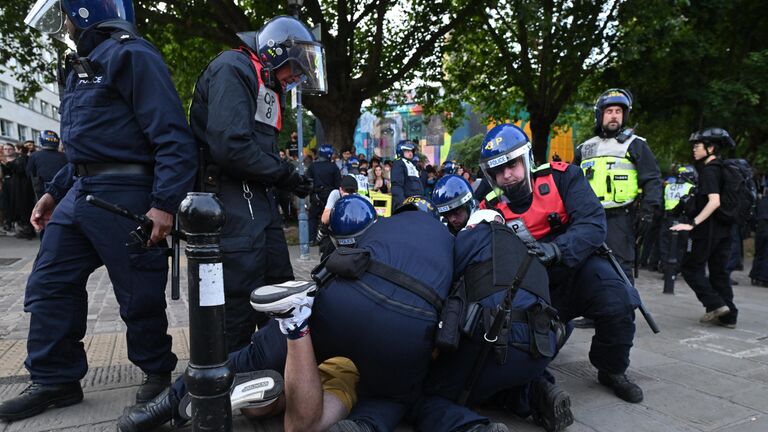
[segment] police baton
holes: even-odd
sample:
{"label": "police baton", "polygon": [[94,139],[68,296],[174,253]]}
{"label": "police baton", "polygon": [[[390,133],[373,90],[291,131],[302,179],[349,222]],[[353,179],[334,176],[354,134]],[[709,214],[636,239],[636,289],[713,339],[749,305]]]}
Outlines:
{"label": "police baton", "polygon": [[[606,257],[614,269],[622,278],[628,286],[632,287],[635,286],[631,283],[613,254],[610,248],[608,248],[607,244],[603,243],[598,251],[598,253]],[[654,334],[660,333],[660,329],[650,313],[645,307],[641,299],[638,308]]]}
{"label": "police baton", "polygon": [[[137,230],[131,232],[131,236],[135,238],[142,246],[146,244],[152,231],[153,223],[151,219],[145,215],[135,214],[123,206],[106,201],[89,194],[86,197],[86,202],[112,213],[136,221],[139,225]],[[185,236],[178,230],[178,218],[175,218],[174,227],[170,234],[172,237],[172,247],[170,250],[172,260],[171,287],[171,298],[177,301],[180,297],[180,238]]]}
{"label": "police baton", "polygon": [[508,289],[503,302],[497,310],[489,330],[483,336],[485,341],[476,360],[470,375],[467,380],[460,396],[458,403],[462,405],[466,405],[471,392],[478,379],[480,374],[484,368],[484,363],[493,344],[496,343],[505,321],[506,321],[514,298],[534,258],[534,253],[528,250],[528,253],[519,267],[511,285]]}

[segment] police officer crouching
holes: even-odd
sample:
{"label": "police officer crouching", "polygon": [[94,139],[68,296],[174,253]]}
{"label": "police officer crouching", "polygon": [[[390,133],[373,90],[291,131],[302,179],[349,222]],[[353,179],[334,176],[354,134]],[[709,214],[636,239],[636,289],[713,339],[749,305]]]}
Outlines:
{"label": "police officer crouching", "polygon": [[[595,104],[595,136],[577,147],[572,164],[579,165],[606,212],[607,222],[607,233],[606,242],[620,263],[630,281],[634,279],[632,268],[635,262],[636,240],[643,238],[651,227],[654,214],[660,210],[662,202],[662,185],[660,172],[654,156],[644,138],[635,135],[633,130],[627,127],[632,106],[632,95],[624,89],[609,89],[598,98]],[[636,217],[632,204],[639,199],[639,213]]]}
{"label": "police officer crouching", "polygon": [[451,233],[455,235],[465,227],[471,215],[477,208],[478,203],[473,196],[473,190],[467,181],[462,177],[453,174],[449,174],[442,177],[435,183],[435,187],[432,193],[432,200]]}
{"label": "police officer crouching", "polygon": [[639,295],[633,286],[629,286],[606,258],[597,254],[606,236],[605,214],[599,201],[577,167],[559,162],[554,162],[533,169],[531,146],[525,133],[519,128],[510,124],[502,124],[495,127],[486,134],[482,144],[480,164],[486,179],[494,190],[480,204],[480,208],[491,208],[500,211],[508,224],[548,268],[552,304],[557,310],[561,319],[565,322],[582,315],[595,321],[595,331],[589,355],[590,361],[598,370],[598,381],[613,389],[616,395],[629,402],[637,403],[643,400],[642,389],[624,375],[629,365],[629,353],[635,333],[634,308],[640,305]]}
{"label": "police officer crouching", "polygon": [[[128,358],[147,375],[136,395],[136,402],[146,402],[167,387],[177,362],[167,330],[165,291],[168,263],[164,239],[173,226],[173,216],[186,193],[192,189],[197,163],[195,145],[167,68],[157,50],[136,32],[132,5],[129,0],[85,1],[37,1],[24,22],[60,40],[67,35],[77,44],[77,53],[68,56],[68,73],[61,106],[61,127],[69,164],[58,172],[33,210],[31,221],[37,230],[47,229],[26,288],[25,310],[31,314],[26,364],[32,383],[19,396],[0,404],[0,419],[16,420],[36,415],[51,406],[65,406],[79,403],[84,397],[79,381],[85,376],[88,367],[83,342],[88,311],[86,283],[90,274],[104,264],[107,268],[127,331]],[[86,202],[87,194],[126,207],[129,211],[149,217],[154,224],[149,242],[131,241],[129,233],[136,228],[134,221],[111,214]]]}
{"label": "police officer crouching", "polygon": [[284,93],[301,81],[303,93],[325,93],[326,86],[322,45],[316,41],[304,24],[292,17],[278,16],[269,21],[257,32],[242,32],[237,35],[245,44],[238,49],[224,51],[211,61],[197,80],[190,111],[190,125],[202,154],[200,187],[203,191],[216,193],[225,207],[226,219],[221,235],[226,313],[226,333],[228,350],[233,351],[247,345],[260,317],[249,305],[249,296],[252,290],[262,285],[285,282],[294,278],[278,208],[272,189],[276,187],[291,191],[303,198],[312,190],[311,180],[299,174],[291,163],[280,159],[276,139],[282,127],[282,113],[281,100]]}

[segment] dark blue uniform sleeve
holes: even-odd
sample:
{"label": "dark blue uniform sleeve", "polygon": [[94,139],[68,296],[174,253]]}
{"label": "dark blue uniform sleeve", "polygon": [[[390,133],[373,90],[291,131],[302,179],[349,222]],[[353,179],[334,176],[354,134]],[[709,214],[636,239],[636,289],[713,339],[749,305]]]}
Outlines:
{"label": "dark blue uniform sleeve", "polygon": [[645,141],[637,137],[630,145],[628,151],[636,166],[638,175],[638,187],[642,189],[643,193],[641,204],[643,208],[654,209],[658,209],[662,207],[663,199],[663,186],[660,171],[654,155]]}
{"label": "dark blue uniform sleeve", "polygon": [[66,163],[57,173],[51,181],[45,184],[45,192],[50,194],[57,203],[65,196],[67,192],[72,186],[74,182],[74,165],[70,163]]}
{"label": "dark blue uniform sleeve", "polygon": [[337,189],[341,187],[341,174],[340,172],[336,167],[334,163],[333,168],[334,177],[333,184],[333,190]]}
{"label": "dark blue uniform sleeve", "polygon": [[405,199],[405,190],[404,188],[407,175],[405,164],[402,161],[398,160],[393,163],[390,174],[392,199],[392,206],[393,210],[399,206]]}
{"label": "dark blue uniform sleeve", "polygon": [[561,264],[574,269],[603,244],[607,233],[606,216],[601,204],[587,181],[583,176],[581,169],[575,165],[569,165],[565,172],[553,171],[557,187],[570,219],[566,232],[557,236],[553,240],[561,251]]}
{"label": "dark blue uniform sleeve", "polygon": [[114,50],[115,77],[113,84],[118,93],[132,106],[135,117],[154,152],[154,180],[151,207],[174,214],[187,192],[192,190],[197,169],[197,149],[178,96],[168,70],[159,53],[140,41],[131,41],[124,44],[125,49]]}
{"label": "dark blue uniform sleeve", "polygon": [[[225,172],[233,177],[257,181],[264,184],[282,186],[290,189],[292,185],[287,183],[295,171],[289,162],[281,161],[277,153],[265,152],[260,144],[254,141],[253,133],[256,129],[257,89],[255,72],[251,64],[241,64],[224,57],[225,53],[220,57],[221,61],[215,61],[210,66],[208,102],[208,123],[206,129],[206,141],[209,145],[210,153],[215,163]],[[230,55],[241,55],[235,52]],[[258,127],[265,128],[265,124]]]}
{"label": "dark blue uniform sleeve", "polygon": [[574,157],[572,163],[571,161],[572,164],[580,167],[581,161],[582,161],[582,157],[580,147],[578,145],[574,151]]}

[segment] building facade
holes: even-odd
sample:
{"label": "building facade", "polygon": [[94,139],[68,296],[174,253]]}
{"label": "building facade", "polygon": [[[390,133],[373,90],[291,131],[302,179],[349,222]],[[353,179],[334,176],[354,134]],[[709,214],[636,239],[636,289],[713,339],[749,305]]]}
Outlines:
{"label": "building facade", "polygon": [[30,139],[37,143],[37,138],[41,130],[52,130],[59,133],[59,126],[60,118],[58,110],[60,101],[56,84],[42,84],[42,90],[27,102],[22,104],[15,95],[22,85],[13,75],[11,71],[16,67],[12,60],[9,64],[0,67],[0,142],[19,143]]}

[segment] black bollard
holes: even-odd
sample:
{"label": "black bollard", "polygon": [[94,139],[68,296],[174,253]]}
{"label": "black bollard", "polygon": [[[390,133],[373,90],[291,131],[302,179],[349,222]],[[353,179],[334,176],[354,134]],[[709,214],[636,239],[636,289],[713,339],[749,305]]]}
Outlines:
{"label": "black bollard", "polygon": [[[679,235],[679,231],[671,231],[670,235],[668,256],[665,265],[663,294],[674,294],[674,289],[678,268],[678,254],[679,248],[678,243]],[[677,223],[676,220],[673,225]]]}
{"label": "black bollard", "polygon": [[232,431],[231,405],[229,392],[234,379],[229,365],[225,341],[225,313],[222,262],[219,240],[225,217],[223,207],[214,194],[193,192],[188,194],[179,209],[179,217],[182,231],[186,234],[187,245],[185,250],[188,262],[188,278],[190,345],[190,361],[183,377],[192,402],[192,431]]}

